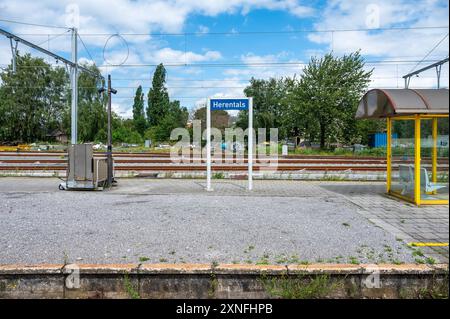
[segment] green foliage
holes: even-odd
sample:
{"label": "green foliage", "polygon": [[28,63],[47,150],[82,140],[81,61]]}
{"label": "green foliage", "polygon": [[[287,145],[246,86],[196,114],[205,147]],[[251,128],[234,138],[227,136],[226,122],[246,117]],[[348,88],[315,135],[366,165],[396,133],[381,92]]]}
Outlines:
{"label": "green foliage", "polygon": [[131,282],[127,273],[125,273],[124,278],[124,287],[126,291],[131,299],[140,299],[141,297],[138,290],[134,286]]}
{"label": "green foliage", "polygon": [[321,149],[325,148],[326,144],[337,142],[351,143],[358,138],[357,122],[354,117],[360,99],[369,84],[372,71],[364,71],[364,62],[359,52],[338,58],[334,57],[330,54],[326,54],[323,58],[312,58],[309,64],[303,71],[303,75],[295,84],[290,99],[294,105],[295,113],[305,118],[311,127],[315,127],[316,131],[314,135],[319,137]]}
{"label": "green foliage", "polygon": [[[221,110],[215,110],[211,111],[211,126],[216,128],[224,132],[225,128],[229,127],[228,123],[229,123],[230,116],[227,111]],[[204,106],[199,108],[195,111],[193,116],[195,120],[200,120],[201,122],[201,129],[203,132],[206,128],[206,107]]]}
{"label": "green foliage", "polygon": [[118,127],[114,128],[112,133],[113,143],[124,143],[137,144],[141,144],[143,143],[143,139],[141,135],[136,131],[134,129],[134,125],[133,120],[128,119],[130,120],[123,120]]}
{"label": "green foliage", "polygon": [[[355,120],[355,114],[359,100],[367,88],[372,71],[364,71],[364,60],[358,52],[338,58],[329,53],[322,58],[312,58],[309,64],[305,68],[301,77],[263,80],[251,79],[250,84],[244,91],[246,95],[254,97],[254,117],[255,127],[279,128],[279,139],[294,137],[301,138],[313,142],[320,142],[321,149],[332,143],[340,143],[347,144],[360,143],[367,144],[369,133],[385,130],[385,121]],[[236,125],[245,129],[248,124],[248,111],[240,111]]]}
{"label": "green foliage", "polygon": [[144,95],[142,90],[142,86],[139,86],[136,91],[133,107],[133,119],[134,129],[142,136],[143,136],[147,126],[147,122],[145,118],[144,105]]}
{"label": "green foliage", "polygon": [[37,140],[46,140],[51,133],[56,129],[60,129],[62,125],[62,120],[68,107],[67,101],[68,99],[65,88],[68,78],[64,68],[53,68],[41,58],[32,58],[30,54],[21,55],[17,54],[17,71],[14,75],[11,64],[0,75],[1,80],[0,93],[0,141],[31,142]]}
{"label": "green foliage", "polygon": [[271,277],[263,276],[261,281],[265,289],[270,296],[286,299],[319,299],[328,297],[343,286],[341,282],[333,282],[328,275],[322,274],[324,275],[310,276],[305,276],[301,275],[295,276],[291,276]]}
{"label": "green foliage", "polygon": [[[254,107],[254,127],[262,127],[269,128],[276,127],[280,129],[280,137],[285,137],[287,134],[288,128],[286,124],[287,117],[289,116],[289,108],[285,101],[287,95],[291,90],[294,83],[292,79],[278,79],[260,80],[252,78],[248,87],[244,91],[245,95],[253,97]],[[248,125],[248,111],[240,111],[236,124],[239,127],[246,129]]]}
{"label": "green foliage", "polygon": [[[81,72],[79,76],[78,84],[79,88],[78,97],[78,138],[80,142],[106,142],[107,136],[107,114],[106,105],[107,99],[106,95],[99,95],[96,86],[96,79],[87,73]],[[100,72],[96,66],[91,66],[85,65],[85,67],[98,74],[100,74]],[[70,133],[70,114],[67,114],[65,127],[68,127],[68,133]]]}
{"label": "green foliage", "polygon": [[185,107],[181,107],[179,101],[170,101],[168,93],[165,84],[166,71],[162,63],[156,69],[154,75],[153,74],[152,87],[148,94],[148,98],[147,117],[149,128],[143,132],[144,139],[150,139],[155,142],[158,141],[165,141],[169,140],[171,131],[175,128],[180,127],[185,127],[188,119],[188,111]]}
{"label": "green foliage", "polygon": [[160,123],[167,113],[169,108],[169,96],[167,90],[165,86],[166,78],[166,71],[162,63],[157,66],[157,67],[153,76],[152,87],[149,91],[148,96],[147,119],[150,126],[155,126],[160,124]]}

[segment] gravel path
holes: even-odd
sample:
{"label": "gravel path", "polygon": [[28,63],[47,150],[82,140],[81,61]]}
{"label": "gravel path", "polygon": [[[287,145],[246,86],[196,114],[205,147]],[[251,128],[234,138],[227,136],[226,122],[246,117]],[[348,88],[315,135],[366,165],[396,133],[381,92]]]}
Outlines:
{"label": "gravel path", "polygon": [[[65,261],[84,263],[175,262],[209,263],[213,262],[256,263],[351,262],[410,262],[414,260],[409,249],[392,235],[371,223],[357,212],[358,207],[339,195],[324,192],[311,196],[286,196],[248,195],[189,193],[154,195],[137,195],[127,194],[124,188],[109,192],[67,192],[53,190],[21,192],[12,184],[7,188],[0,178],[0,263],[60,263]],[[39,180],[28,179],[29,183],[37,184]],[[300,183],[291,185],[298,188],[305,187]]]}

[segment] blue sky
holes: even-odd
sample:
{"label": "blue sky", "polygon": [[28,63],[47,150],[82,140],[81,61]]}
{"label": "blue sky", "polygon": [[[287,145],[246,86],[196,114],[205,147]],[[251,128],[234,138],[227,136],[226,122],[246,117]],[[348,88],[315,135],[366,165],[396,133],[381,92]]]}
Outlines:
{"label": "blue sky", "polygon": [[[311,1],[289,0],[194,0],[144,1],[140,0],[92,1],[24,1],[0,0],[0,18],[47,25],[76,26],[90,54],[79,44],[79,62],[96,63],[105,75],[110,73],[119,92],[113,101],[114,110],[122,116],[129,117],[136,87],[140,84],[148,91],[154,69],[153,64],[188,64],[183,66],[167,66],[167,84],[171,98],[179,100],[191,110],[197,108],[210,96],[224,97],[239,96],[251,77],[263,78],[301,75],[304,64],[313,56],[321,56],[330,51],[339,56],[359,49],[368,62],[367,68],[375,68],[371,87],[403,87],[401,76],[413,69],[425,66],[426,62],[417,65],[437,43],[441,42],[425,60],[436,60],[448,57],[448,1],[428,0],[419,1],[357,0]],[[70,57],[70,35],[66,34],[45,42],[50,37],[60,34],[65,30],[0,22],[0,26],[66,57]],[[436,87],[435,72],[431,70],[412,80],[412,87]],[[2,36],[0,40],[0,67],[10,63],[11,57],[8,40]],[[121,33],[129,49],[129,54],[124,66],[109,66],[123,61],[128,50],[118,37],[113,37],[105,47],[107,39],[114,33]],[[442,69],[442,85],[448,87],[448,63]],[[39,54],[19,45],[21,51]],[[416,29],[422,27],[446,27],[429,29]],[[391,30],[404,27],[413,29]],[[278,32],[274,33],[257,33],[253,32]]]}

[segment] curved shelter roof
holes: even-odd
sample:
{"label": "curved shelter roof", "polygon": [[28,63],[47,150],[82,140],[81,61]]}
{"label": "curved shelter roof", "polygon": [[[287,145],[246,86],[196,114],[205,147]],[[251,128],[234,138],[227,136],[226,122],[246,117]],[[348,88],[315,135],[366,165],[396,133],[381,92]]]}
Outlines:
{"label": "curved shelter roof", "polygon": [[372,89],[365,94],[360,101],[356,114],[356,118],[360,119],[377,118],[384,118],[393,116],[423,114],[449,114],[449,89]]}

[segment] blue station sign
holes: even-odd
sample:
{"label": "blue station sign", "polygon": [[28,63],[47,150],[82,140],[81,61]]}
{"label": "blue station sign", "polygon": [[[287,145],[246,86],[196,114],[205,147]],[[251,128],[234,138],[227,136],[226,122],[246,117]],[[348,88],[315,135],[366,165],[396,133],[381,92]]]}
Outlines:
{"label": "blue station sign", "polygon": [[211,110],[248,110],[249,108],[249,100],[248,98],[245,98],[241,99],[210,99],[210,106]]}

